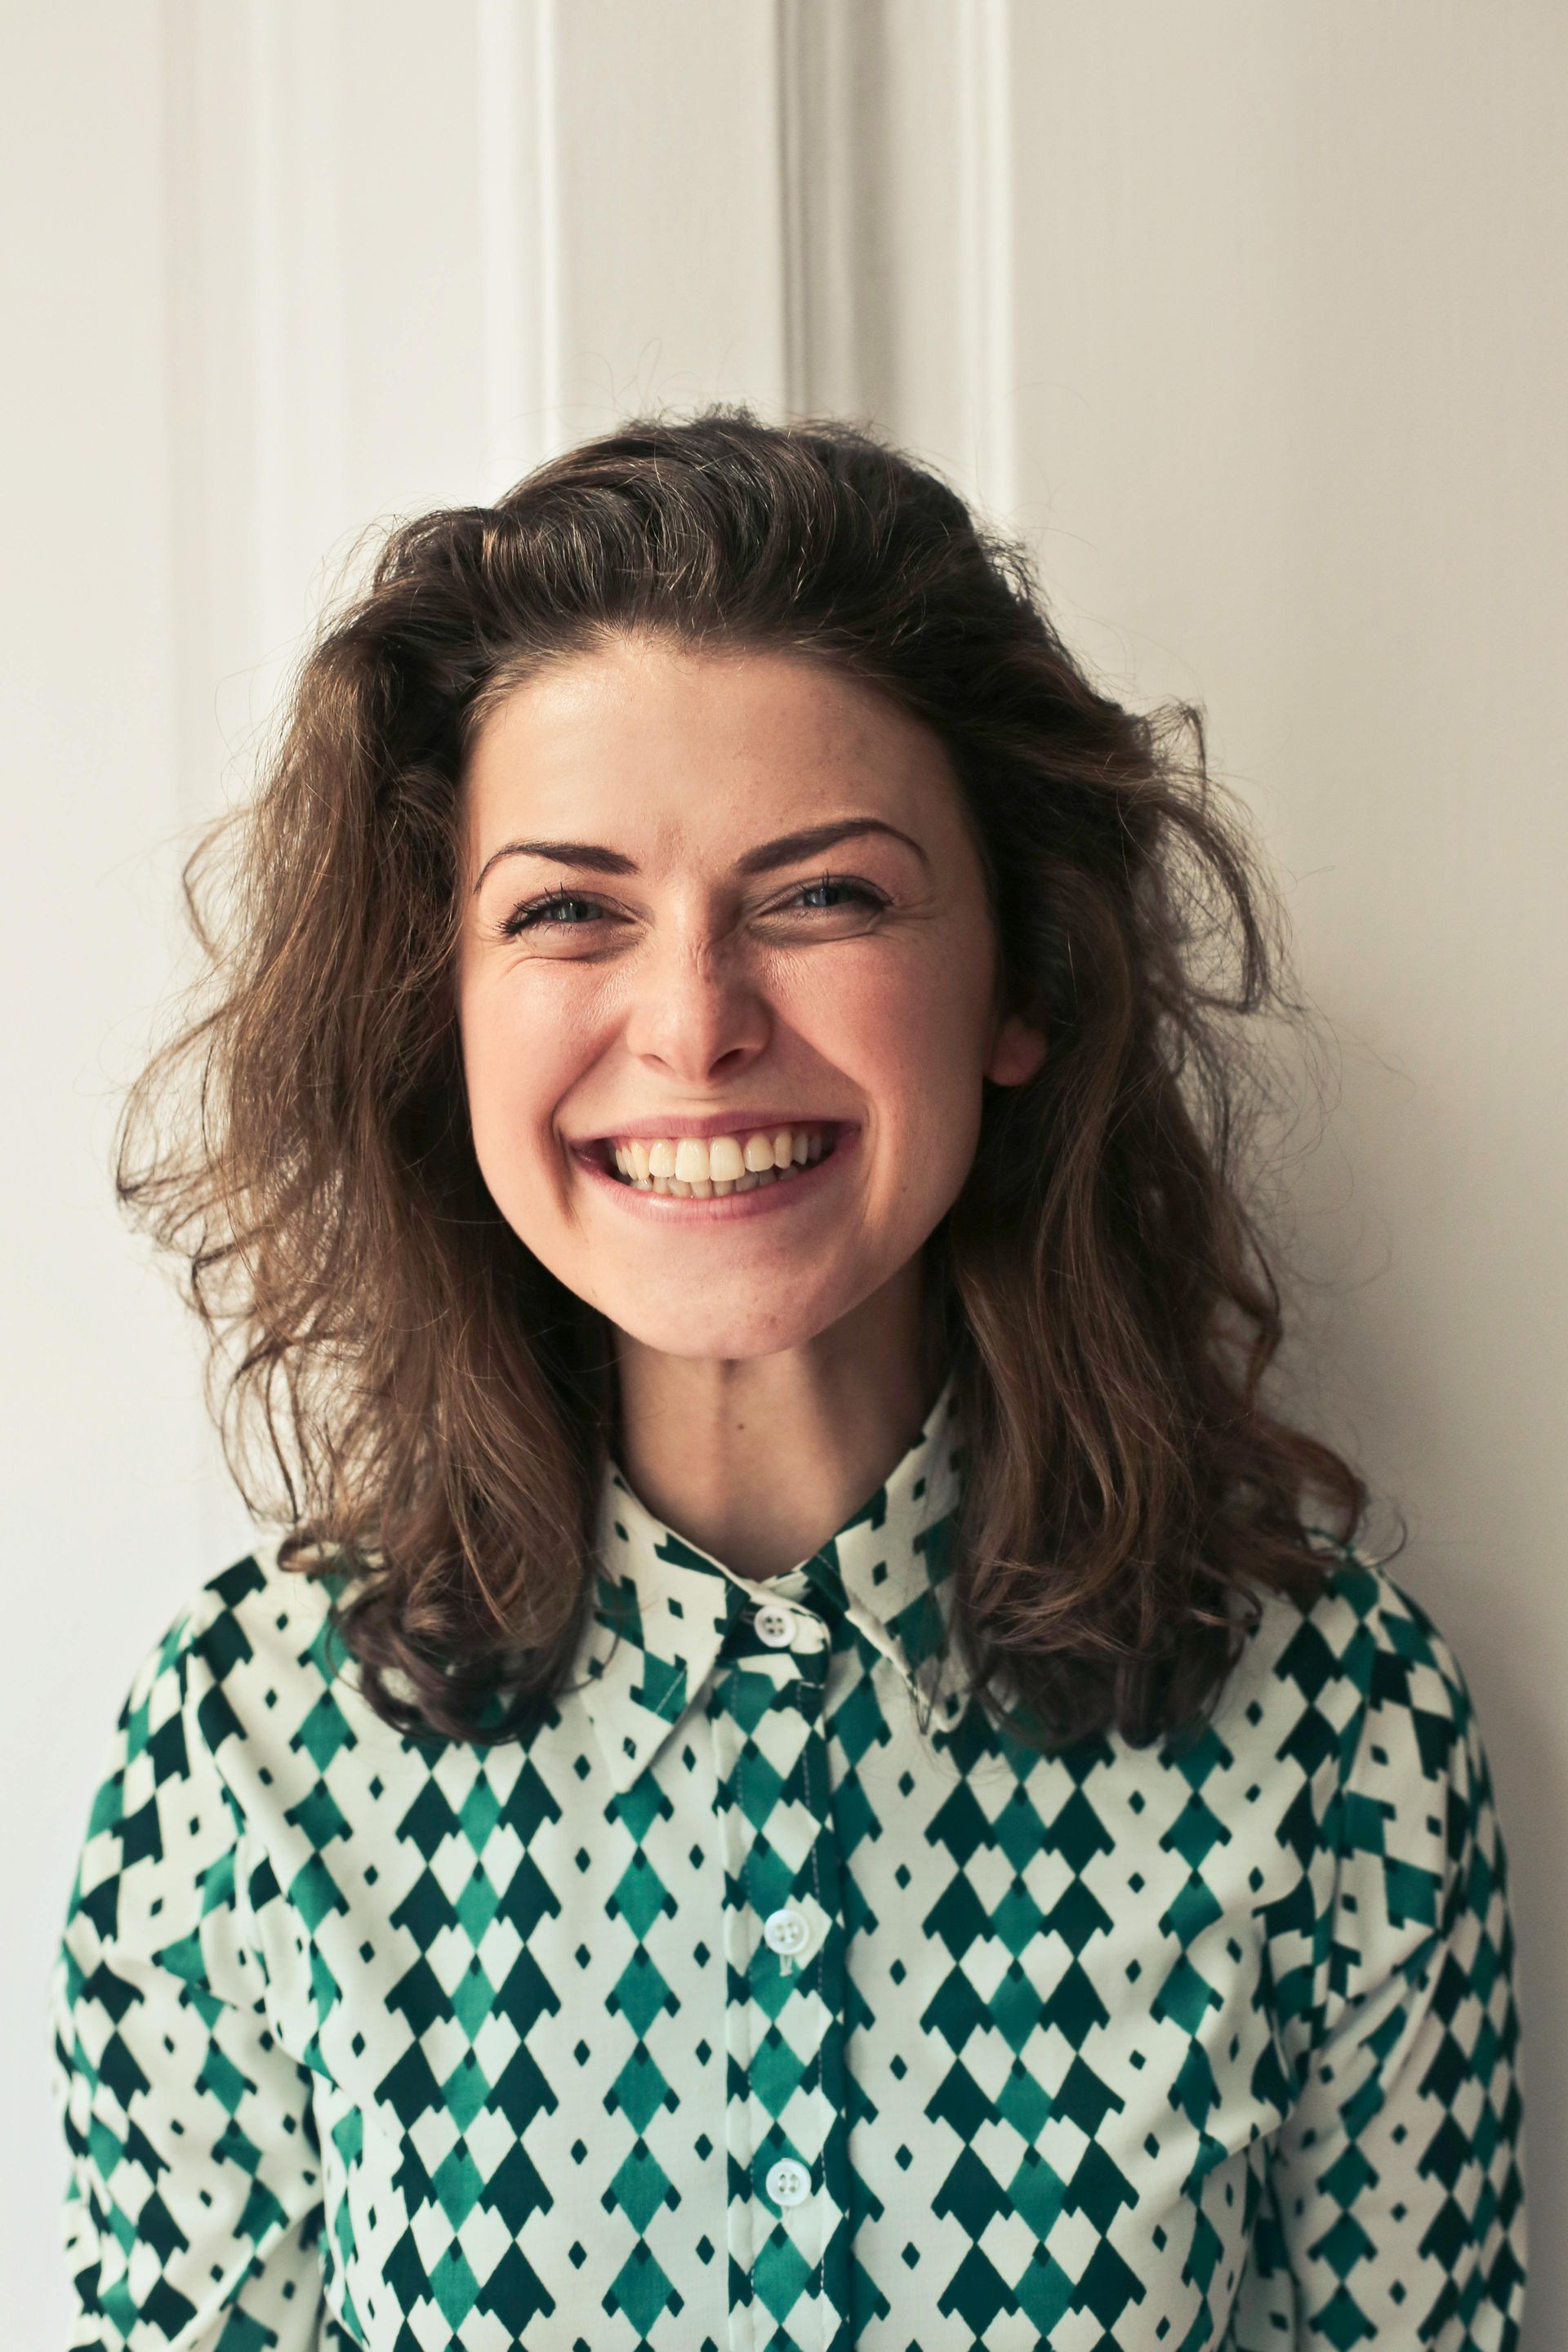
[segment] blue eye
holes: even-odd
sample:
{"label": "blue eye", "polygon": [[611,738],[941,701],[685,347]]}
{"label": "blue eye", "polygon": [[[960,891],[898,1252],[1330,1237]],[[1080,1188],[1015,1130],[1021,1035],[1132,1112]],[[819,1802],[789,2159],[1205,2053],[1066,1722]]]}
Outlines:
{"label": "blue eye", "polygon": [[515,910],[501,927],[502,936],[510,938],[541,925],[562,928],[577,928],[576,919],[569,920],[549,910],[564,906],[593,907],[595,903],[574,893],[558,891],[548,898]]}

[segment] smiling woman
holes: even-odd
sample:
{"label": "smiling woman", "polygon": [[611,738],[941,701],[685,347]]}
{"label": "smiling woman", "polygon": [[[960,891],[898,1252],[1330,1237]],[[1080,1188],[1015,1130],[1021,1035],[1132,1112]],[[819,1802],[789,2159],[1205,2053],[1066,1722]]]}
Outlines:
{"label": "smiling woman", "polygon": [[[489,1195],[534,1257],[607,1319],[618,1364],[619,1460],[639,1493],[707,1551],[752,1575],[789,1569],[838,1526],[888,1465],[889,1442],[918,1424],[944,1368],[931,1363],[920,1255],[974,1161],[984,1081],[1013,1086],[1039,1069],[1044,1040],[1017,1015],[1003,1015],[984,874],[942,741],[875,687],[791,651],[689,646],[640,632],[520,677],[514,665],[476,722],[466,775],[467,871],[455,990],[474,1150]],[[783,1445],[798,1465],[784,1481],[767,1473]],[[595,845],[546,837],[586,824]],[[547,877],[552,865],[574,878],[571,898]],[[826,852],[855,866],[818,874]]]}
{"label": "smiling woman", "polygon": [[1285,1310],[1248,1187],[1263,1020],[1291,1013],[1274,902],[1242,823],[1207,778],[1197,712],[1131,713],[1093,686],[1053,630],[1021,551],[983,532],[950,488],[867,433],[717,412],[637,424],[557,457],[496,503],[405,522],[306,659],[273,772],[192,865],[193,905],[234,845],[211,1003],[152,1065],[126,1105],[121,1195],[189,1269],[195,1308],[239,1354],[228,1385],[236,1474],[271,1534],[203,1586],[134,1678],[91,1818],[55,1980],[58,2084],[74,2164],[67,2223],[86,2346],[496,2347],[958,2347],[1516,2344],[1524,2271],[1521,2118],[1505,1851],[1465,1677],[1436,1626],[1358,1539],[1369,1499],[1360,1474],[1265,1394]]}

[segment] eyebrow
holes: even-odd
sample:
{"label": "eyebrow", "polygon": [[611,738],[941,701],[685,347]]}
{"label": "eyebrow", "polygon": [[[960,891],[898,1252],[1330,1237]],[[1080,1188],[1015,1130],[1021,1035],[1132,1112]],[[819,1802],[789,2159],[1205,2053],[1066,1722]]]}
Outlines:
{"label": "eyebrow", "polygon": [[[894,825],[872,817],[853,817],[793,832],[750,850],[736,861],[732,871],[739,877],[749,877],[772,871],[805,860],[847,839],[870,835],[885,835],[907,845],[930,869],[930,860],[921,844]],[[512,856],[531,856],[609,875],[633,875],[640,870],[634,860],[607,847],[593,844],[553,841],[513,841],[501,845],[486,861],[472,888],[476,895],[493,866]]]}

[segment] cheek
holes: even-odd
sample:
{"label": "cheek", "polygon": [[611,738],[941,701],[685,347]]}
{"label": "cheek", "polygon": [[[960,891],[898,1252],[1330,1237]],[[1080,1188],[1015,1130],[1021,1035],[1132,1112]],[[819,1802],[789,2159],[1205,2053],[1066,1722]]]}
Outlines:
{"label": "cheek", "polygon": [[987,1013],[984,973],[974,974],[965,961],[925,955],[870,965],[861,973],[836,972],[833,985],[814,995],[810,1013],[810,1040],[824,1060],[845,1071],[866,1093],[885,1132],[892,1139],[921,1139],[924,1154],[942,1158],[945,1140],[961,1152],[978,1131]]}
{"label": "cheek", "polygon": [[570,1033],[563,1031],[558,1010],[552,1018],[514,984],[501,990],[477,986],[458,994],[458,1025],[470,1122],[481,1170],[493,1191],[511,1190],[526,1182],[547,1139],[553,1108],[566,1089],[574,1063]]}

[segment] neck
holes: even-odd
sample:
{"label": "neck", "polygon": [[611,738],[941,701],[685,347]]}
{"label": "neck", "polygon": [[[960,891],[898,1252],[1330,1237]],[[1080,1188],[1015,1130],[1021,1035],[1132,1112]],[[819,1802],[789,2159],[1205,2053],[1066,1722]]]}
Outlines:
{"label": "neck", "polygon": [[775,1354],[736,1360],[673,1357],[616,1330],[617,1402],[616,1460],[628,1483],[648,1510],[686,1540],[742,1575],[761,1580],[784,1572],[813,1555],[883,1482],[913,1444],[941,1389],[945,1369],[924,1312],[922,1268],[918,1258],[889,1284],[810,1342]]}

